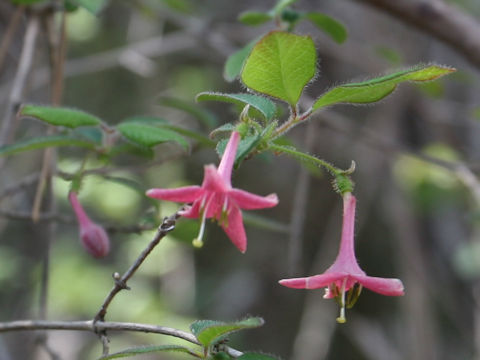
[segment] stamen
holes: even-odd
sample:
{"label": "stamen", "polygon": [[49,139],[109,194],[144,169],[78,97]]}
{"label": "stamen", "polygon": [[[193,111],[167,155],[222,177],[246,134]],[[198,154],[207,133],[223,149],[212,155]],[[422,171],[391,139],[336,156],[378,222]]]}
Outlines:
{"label": "stamen", "polygon": [[336,318],[337,323],[344,323],[346,322],[345,311],[345,291],[347,279],[349,277],[345,277],[342,284],[341,293],[341,301],[340,316]]}
{"label": "stamen", "polygon": [[228,198],[226,195],[225,198],[222,209],[220,219],[220,225],[222,225],[226,227],[228,227]]}
{"label": "stamen", "polygon": [[208,201],[206,205],[205,205],[207,197],[204,197],[200,206],[200,211],[202,219],[201,220],[201,224],[198,236],[197,237],[193,239],[192,244],[195,248],[199,248],[203,247],[203,236],[204,234],[206,217],[208,212],[208,207],[210,203],[211,197]]}
{"label": "stamen", "polygon": [[355,283],[353,287],[349,290],[346,307],[349,309],[353,307],[357,301],[361,293],[363,287],[361,284]]}

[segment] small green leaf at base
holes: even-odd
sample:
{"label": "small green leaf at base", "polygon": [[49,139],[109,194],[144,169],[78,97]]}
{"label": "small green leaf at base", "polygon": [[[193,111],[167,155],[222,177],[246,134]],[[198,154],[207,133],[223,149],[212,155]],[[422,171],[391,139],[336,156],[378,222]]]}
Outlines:
{"label": "small green leaf at base", "polygon": [[215,101],[220,101],[237,104],[242,105],[240,106],[249,105],[256,109],[268,120],[272,119],[275,115],[277,111],[275,104],[271,101],[265,97],[260,96],[252,94],[241,93],[233,94],[222,93],[208,92],[202,92],[196,96],[196,101],[208,101],[206,100]]}
{"label": "small green leaf at base", "polygon": [[339,22],[335,19],[322,13],[314,12],[310,12],[305,15],[305,18],[309,20],[316,26],[323,31],[328,35],[335,41],[340,44],[346,40],[347,36],[347,31],[344,25]]}
{"label": "small green leaf at base", "polygon": [[149,148],[164,142],[173,141],[177,143],[186,149],[188,149],[188,142],[181,136],[174,131],[158,127],[147,125],[143,123],[128,122],[124,122],[116,126],[117,128],[124,137],[135,144]]}
{"label": "small green leaf at base", "polygon": [[15,154],[31,150],[40,149],[51,147],[66,147],[64,146],[80,147],[92,149],[94,148],[94,144],[90,142],[83,140],[78,139],[70,136],[62,135],[54,135],[50,136],[38,137],[19,141],[13,144],[7,145],[0,147],[0,156],[6,156]]}
{"label": "small green leaf at base", "polygon": [[191,330],[198,340],[203,346],[208,347],[224,338],[227,335],[233,332],[260,327],[264,324],[264,319],[257,317],[252,317],[240,321],[227,323],[209,320],[198,320],[191,325]]}
{"label": "small green leaf at base", "polygon": [[341,103],[348,103],[365,104],[379,101],[394,91],[397,85],[402,82],[421,82],[434,80],[440,77],[453,72],[457,70],[452,68],[433,65],[419,65],[412,68],[377,78],[358,83],[345,84],[334,88],[325,93],[317,99],[312,108],[313,111],[326,106]]}
{"label": "small green leaf at base", "polygon": [[71,128],[75,128],[83,126],[96,126],[100,124],[101,120],[95,116],[82,111],[66,108],[43,106],[29,105],[25,105],[20,108],[19,115],[22,116],[31,117],[45,122],[55,126],[61,126]]}
{"label": "small green leaf at base", "polygon": [[252,11],[247,11],[242,13],[241,13],[238,18],[239,21],[246,25],[255,26],[260,25],[272,19],[271,15],[267,13]]}
{"label": "small green leaf at base", "polygon": [[97,360],[105,360],[121,358],[128,357],[150,353],[159,352],[171,352],[184,353],[192,355],[199,358],[199,355],[190,349],[182,346],[172,345],[162,345],[158,346],[146,346],[130,348],[119,352],[110,354],[102,357]]}
{"label": "small green leaf at base", "polygon": [[239,50],[230,55],[226,61],[224,67],[223,75],[226,81],[231,82],[235,80],[240,74],[242,70],[243,66],[253,47],[257,43],[258,39],[255,39]]}
{"label": "small green leaf at base", "polygon": [[285,101],[293,106],[297,103],[304,88],[309,81],[314,77],[316,69],[316,50],[312,39],[308,36],[301,36],[290,33],[277,31],[273,31],[268,34],[259,41],[254,47],[246,61],[241,75],[241,79],[246,86],[256,91]]}

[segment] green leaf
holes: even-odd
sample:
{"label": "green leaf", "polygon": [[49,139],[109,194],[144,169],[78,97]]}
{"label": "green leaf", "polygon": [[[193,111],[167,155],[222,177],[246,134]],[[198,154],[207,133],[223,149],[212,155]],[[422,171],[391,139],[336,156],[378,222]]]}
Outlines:
{"label": "green leaf", "polygon": [[208,147],[213,147],[215,146],[215,142],[211,140],[207,137],[197,132],[187,129],[173,125],[164,125],[160,127],[162,127],[176,132],[179,134],[197,141],[198,143]]}
{"label": "green leaf", "polygon": [[271,101],[265,97],[252,94],[241,93],[233,94],[224,93],[206,92],[202,92],[196,96],[196,101],[220,101],[237,104],[242,106],[249,105],[257,110],[268,120],[272,119],[276,115],[277,111],[275,104]]}
{"label": "green leaf", "polygon": [[[212,139],[213,138],[220,133],[225,132],[231,132],[235,130],[236,128],[237,127],[233,124],[231,123],[227,123],[213,130],[209,135]],[[223,152],[222,153],[223,155]]]}
{"label": "green leaf", "polygon": [[198,120],[205,126],[209,128],[215,127],[218,123],[216,116],[211,112],[198,106],[198,105],[175,98],[167,97],[160,97],[158,100],[159,104],[164,106],[182,110],[188,113],[193,116]]}
{"label": "green leaf", "polygon": [[155,126],[159,126],[163,125],[168,124],[168,121],[162,118],[147,116],[132,116],[134,117],[130,117],[123,120],[122,123],[139,123],[147,125]]}
{"label": "green leaf", "polygon": [[335,19],[322,13],[314,12],[310,12],[304,15],[309,20],[320,29],[330,36],[332,39],[338,43],[342,43],[346,40],[347,36],[347,31],[344,25],[339,22]]}
{"label": "green leaf", "polygon": [[164,4],[173,10],[180,12],[180,13],[189,14],[193,13],[193,9],[194,9],[192,2],[189,0],[162,0]]}
{"label": "green leaf", "polygon": [[[238,145],[234,166],[237,169],[239,165],[243,160],[256,146],[260,142],[261,138],[260,134],[256,134],[254,135],[248,135],[241,139]],[[221,157],[225,150],[226,146],[228,142],[228,139],[221,139],[217,144],[216,148],[217,154]]]}
{"label": "green leaf", "polygon": [[92,149],[94,148],[94,144],[90,142],[78,139],[70,136],[62,135],[52,135],[54,136],[35,137],[37,138],[28,139],[17,142],[13,144],[7,145],[0,147],[0,156],[6,156],[15,154],[31,150],[40,149],[51,147],[58,147],[71,146],[82,147]]}
{"label": "green leaf", "polygon": [[108,0],[71,0],[71,1],[79,6],[84,8],[93,14],[96,15],[107,5]]}
{"label": "green leaf", "polygon": [[244,64],[253,47],[257,43],[258,39],[254,39],[256,40],[252,41],[245,46],[228,57],[227,61],[225,62],[223,74],[224,78],[229,82],[234,81],[240,74],[242,70]]}
{"label": "green leaf", "polygon": [[189,145],[186,140],[175,132],[168,129],[132,122],[124,122],[116,126],[117,128],[124,137],[132,142],[145,147],[150,148],[158,144],[169,141],[173,141],[176,142],[187,150]]}
{"label": "green leaf", "polygon": [[263,354],[259,353],[254,353],[248,352],[250,353],[245,353],[236,359],[239,360],[278,360],[278,358]]}
{"label": "green leaf", "polygon": [[287,7],[298,1],[299,0],[279,0],[275,6],[272,10],[273,15],[278,15]]}
{"label": "green leaf", "polygon": [[214,344],[230,333],[246,329],[256,328],[262,326],[264,323],[264,319],[257,317],[252,317],[237,322],[227,323],[209,320],[201,320],[194,322],[191,326],[191,330],[198,340],[203,346],[208,347],[213,344]]}
{"label": "green leaf", "polygon": [[239,15],[238,20],[244,24],[254,26],[260,25],[272,19],[272,17],[270,14],[262,12],[250,11],[245,11],[247,12],[243,12]]}
{"label": "green leaf", "polygon": [[23,105],[19,111],[19,115],[31,117],[48,123],[55,126],[62,126],[70,128],[74,128],[84,126],[95,126],[100,124],[101,120],[95,116],[79,110],[65,108],[31,105]]}
{"label": "green leaf", "polygon": [[428,66],[421,65],[405,70],[381,77],[372,79],[364,82],[347,84],[336,87],[327,92],[318,98],[311,109],[314,111],[322,107],[340,103],[354,103],[363,104],[375,102],[385,97],[394,91],[398,83],[407,81],[420,82],[433,80],[455,71],[455,69],[451,68],[434,65]]}
{"label": "green leaf", "polygon": [[100,357],[98,360],[104,360],[135,356],[149,353],[160,352],[176,352],[189,354],[197,357],[200,355],[186,347],[174,345],[162,345],[158,346],[146,346],[130,348],[119,352]]}
{"label": "green leaf", "polygon": [[304,88],[308,82],[312,79],[315,74],[316,66],[316,52],[314,44],[312,40],[309,36],[301,36],[284,32],[275,31],[268,34],[256,44],[246,61],[241,76],[243,83],[248,87],[254,90],[283,100],[293,106],[297,103]]}

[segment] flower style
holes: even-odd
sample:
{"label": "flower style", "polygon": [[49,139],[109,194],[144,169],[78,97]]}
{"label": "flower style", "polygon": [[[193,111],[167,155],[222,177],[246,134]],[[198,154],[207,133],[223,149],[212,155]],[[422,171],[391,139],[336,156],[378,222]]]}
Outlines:
{"label": "flower style", "polygon": [[76,215],[79,225],[79,230],[81,242],[86,251],[96,258],[105,257],[109,252],[110,248],[110,244],[108,236],[104,228],[93,222],[89,218],[82,207],[75,192],[71,191],[68,196],[69,200]]}
{"label": "flower style", "polygon": [[[356,198],[350,193],[346,193],[343,197],[344,206],[342,234],[339,252],[335,261],[323,274],[301,278],[283,279],[278,282],[282,285],[293,288],[316,289],[326,287],[324,298],[335,298],[338,302],[341,308],[337,322],[342,323],[346,322],[345,313],[345,307],[350,308],[353,306],[361,292],[362,286],[380,294],[388,296],[400,296],[404,294],[404,288],[402,283],[399,279],[383,278],[367,276],[366,274],[359,266],[356,259],[354,249],[354,227]],[[347,299],[344,298],[347,291],[348,293]]]}
{"label": "flower style", "polygon": [[147,196],[157,199],[188,203],[193,203],[179,213],[183,216],[189,218],[201,218],[201,225],[199,235],[193,242],[194,246],[201,247],[205,226],[205,219],[212,218],[217,220],[232,242],[243,254],[247,249],[247,240],[243,223],[241,208],[246,210],[268,208],[277,205],[278,199],[276,194],[271,194],[265,197],[257,195],[238,189],[232,188],[231,181],[232,170],[240,137],[239,133],[234,131],[231,135],[218,168],[212,164],[204,166],[204,178],[201,186],[189,186],[172,189],[151,189],[146,192]]}

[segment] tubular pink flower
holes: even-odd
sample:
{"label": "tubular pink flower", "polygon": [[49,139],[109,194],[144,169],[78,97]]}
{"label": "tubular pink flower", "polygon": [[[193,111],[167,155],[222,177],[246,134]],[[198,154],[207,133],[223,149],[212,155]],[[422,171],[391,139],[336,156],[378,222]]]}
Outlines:
{"label": "tubular pink flower", "polygon": [[157,199],[186,203],[192,203],[180,215],[189,218],[201,218],[200,233],[194,241],[195,246],[201,247],[206,219],[213,218],[217,220],[232,242],[243,254],[247,249],[247,240],[244,227],[241,209],[256,209],[269,208],[278,204],[277,194],[271,194],[267,196],[260,196],[238,189],[233,188],[231,184],[231,176],[240,137],[239,133],[235,131],[232,133],[218,168],[212,164],[204,166],[204,178],[201,186],[189,186],[172,189],[151,189],[146,192],[147,196]]}
{"label": "tubular pink flower", "polygon": [[[404,295],[404,288],[402,283],[399,279],[372,277],[367,275],[359,266],[357,262],[354,250],[354,227],[356,198],[350,193],[346,193],[343,198],[344,204],[342,234],[339,252],[335,261],[323,274],[301,278],[284,279],[279,281],[280,284],[290,288],[303,289],[316,289],[325,287],[326,292],[324,298],[336,298],[341,307],[341,311],[337,321],[341,323],[345,322],[345,306],[351,309],[360,294],[362,286],[383,295],[390,296],[399,296]],[[347,300],[344,296],[348,293]]]}
{"label": "tubular pink flower", "polygon": [[110,245],[108,236],[104,228],[91,221],[85,212],[78,200],[76,192],[71,191],[68,196],[69,200],[76,215],[79,225],[79,231],[81,243],[88,253],[90,253],[93,257],[98,258],[104,257],[109,253]]}

